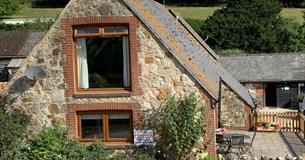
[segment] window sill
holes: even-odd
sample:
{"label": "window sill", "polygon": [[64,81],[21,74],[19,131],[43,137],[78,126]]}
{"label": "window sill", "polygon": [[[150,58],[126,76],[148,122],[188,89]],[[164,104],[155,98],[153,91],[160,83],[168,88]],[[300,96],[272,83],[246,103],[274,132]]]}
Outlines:
{"label": "window sill", "polygon": [[108,148],[115,149],[130,149],[135,147],[135,145],[131,143],[125,142],[104,142],[104,145],[108,147]]}
{"label": "window sill", "polygon": [[[103,142],[104,145],[109,148],[114,149],[130,149],[135,148],[135,145],[133,143],[127,142]],[[81,140],[80,142],[85,144],[88,145],[92,144],[94,142],[92,141],[86,141],[82,140],[84,141]]]}
{"label": "window sill", "polygon": [[129,97],[131,96],[131,92],[127,91],[122,91],[124,92],[102,92],[104,93],[98,92],[88,92],[80,93],[76,93],[72,96],[75,98],[105,98],[122,97]]}

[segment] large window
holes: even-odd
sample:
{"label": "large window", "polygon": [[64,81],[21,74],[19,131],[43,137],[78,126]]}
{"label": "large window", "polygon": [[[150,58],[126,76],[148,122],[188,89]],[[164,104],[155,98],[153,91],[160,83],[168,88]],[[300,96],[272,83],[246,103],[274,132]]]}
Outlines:
{"label": "large window", "polygon": [[100,139],[105,142],[111,142],[115,141],[122,142],[130,142],[131,140],[131,133],[132,129],[131,124],[131,112],[125,111],[100,111],[102,112],[82,113],[78,113],[79,125],[79,132],[81,140],[93,140]]}
{"label": "large window", "polygon": [[77,60],[78,88],[81,89],[108,88],[130,88],[130,75],[129,52],[128,31],[127,27],[117,27],[107,26],[105,27],[87,27],[75,28],[74,32],[74,36],[76,40],[77,50]]}

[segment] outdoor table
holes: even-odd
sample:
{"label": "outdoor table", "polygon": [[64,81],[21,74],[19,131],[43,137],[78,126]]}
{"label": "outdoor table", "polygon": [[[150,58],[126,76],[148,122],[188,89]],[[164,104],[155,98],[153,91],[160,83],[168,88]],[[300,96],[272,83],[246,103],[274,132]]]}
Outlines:
{"label": "outdoor table", "polygon": [[232,138],[235,136],[242,137],[245,139],[250,139],[250,136],[244,134],[236,133],[226,133],[228,134],[224,134],[222,135],[222,139],[219,144],[218,142],[217,148],[218,152],[225,154],[229,153],[230,151],[231,153],[231,148],[238,147],[236,148],[240,148],[244,147],[244,143],[240,144],[241,145],[237,145],[230,143],[232,142]]}
{"label": "outdoor table", "polygon": [[236,133],[227,133],[229,134],[225,134],[222,136],[226,139],[232,139],[233,136],[243,136],[245,140],[246,139],[250,139],[250,136],[244,134]]}

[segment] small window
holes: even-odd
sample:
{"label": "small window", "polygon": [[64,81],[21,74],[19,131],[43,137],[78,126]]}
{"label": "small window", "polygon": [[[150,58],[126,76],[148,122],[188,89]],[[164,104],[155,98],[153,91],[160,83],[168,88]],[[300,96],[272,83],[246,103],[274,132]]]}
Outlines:
{"label": "small window", "polygon": [[[77,53],[77,57],[78,89],[87,89],[110,88],[130,88],[129,45],[128,36],[122,33],[128,33],[126,27],[107,27],[103,28],[99,28],[108,32],[107,36],[103,36],[102,32],[98,37],[94,36],[90,36],[88,33],[95,33],[100,29],[96,28],[88,28],[76,29],[76,35],[81,35],[77,33],[83,33],[88,36],[76,37]],[[113,34],[113,36],[108,36]]]}
{"label": "small window", "polygon": [[103,30],[103,34],[107,35],[105,34],[111,34],[109,35],[114,34],[128,34],[128,32],[127,28],[123,27],[104,27]]}
{"label": "small window", "polygon": [[82,113],[78,114],[79,122],[79,133],[82,141],[83,140],[93,140],[100,139],[105,142],[116,141],[121,142],[119,141],[126,142],[131,141],[131,135],[132,131],[131,122],[131,112],[125,111],[120,112],[116,111],[100,111],[102,112],[90,113]]}
{"label": "small window", "polygon": [[98,138],[102,138],[103,136],[103,122],[102,115],[100,114],[90,114],[86,115],[83,115],[79,118],[81,118],[82,138],[86,139],[89,138],[95,139]]}
{"label": "small window", "polygon": [[79,28],[75,29],[74,34],[75,37],[82,36],[91,36],[89,35],[93,36],[96,35],[100,35],[101,29],[97,27],[93,28]]}
{"label": "small window", "polygon": [[113,113],[109,114],[108,122],[109,130],[109,138],[126,138],[130,137],[130,116],[131,115],[122,113],[120,114],[116,113]]}

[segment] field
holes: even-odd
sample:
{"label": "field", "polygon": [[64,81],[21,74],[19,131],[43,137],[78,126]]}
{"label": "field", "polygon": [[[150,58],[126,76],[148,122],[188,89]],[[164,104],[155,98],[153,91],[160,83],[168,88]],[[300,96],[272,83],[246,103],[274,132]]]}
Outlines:
{"label": "field", "polygon": [[[167,8],[171,9],[180,14],[185,18],[197,19],[204,20],[211,16],[215,10],[219,9],[219,7],[169,7]],[[303,13],[301,13],[305,11],[304,7],[303,9],[289,8],[284,8],[281,12],[280,14],[284,17],[292,19],[300,24],[304,22],[303,15]]]}
{"label": "field", "polygon": [[[1,18],[34,18],[53,17],[57,17],[60,13],[62,10],[62,8],[36,8],[24,7],[19,13],[9,16],[0,17]],[[167,8],[171,9],[180,14],[185,18],[189,18],[193,19],[204,20],[206,19],[213,14],[215,10],[219,9],[219,7],[169,7]],[[304,13],[305,9],[297,9],[293,8],[293,9],[284,8],[281,13],[282,17],[290,18],[294,20],[299,23],[303,23],[304,21],[302,11]]]}
{"label": "field", "polygon": [[60,14],[63,9],[61,8],[36,8],[24,7],[22,10],[15,14],[10,16],[4,16],[0,18],[42,18],[49,17],[51,18],[56,17]]}

